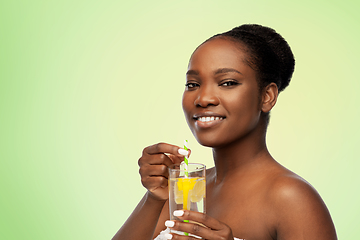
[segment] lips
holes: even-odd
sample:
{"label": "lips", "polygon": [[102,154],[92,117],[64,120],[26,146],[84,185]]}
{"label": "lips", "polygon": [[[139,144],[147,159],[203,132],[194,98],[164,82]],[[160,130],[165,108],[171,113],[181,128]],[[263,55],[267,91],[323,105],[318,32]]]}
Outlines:
{"label": "lips", "polygon": [[195,121],[195,125],[200,128],[209,128],[214,126],[222,122],[226,117],[222,115],[216,113],[210,112],[206,112],[202,113],[198,113],[193,116],[193,118]]}

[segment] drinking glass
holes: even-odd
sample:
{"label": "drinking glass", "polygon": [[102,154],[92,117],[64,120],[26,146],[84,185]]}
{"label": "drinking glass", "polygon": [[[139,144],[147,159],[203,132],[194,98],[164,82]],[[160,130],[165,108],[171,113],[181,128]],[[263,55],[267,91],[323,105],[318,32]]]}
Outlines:
{"label": "drinking glass", "polygon": [[205,214],[206,204],[206,167],[204,164],[194,163],[189,163],[187,169],[185,167],[185,163],[183,162],[180,164],[175,164],[169,167],[169,179],[168,177],[169,185],[169,200],[170,220],[180,220],[175,216],[172,215],[175,210],[188,210],[200,212]]}

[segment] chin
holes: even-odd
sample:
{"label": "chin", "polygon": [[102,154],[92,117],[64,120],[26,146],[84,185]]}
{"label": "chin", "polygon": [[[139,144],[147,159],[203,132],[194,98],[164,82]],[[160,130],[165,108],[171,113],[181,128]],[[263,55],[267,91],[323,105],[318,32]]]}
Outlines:
{"label": "chin", "polygon": [[223,139],[219,138],[221,137],[211,136],[201,136],[194,134],[194,136],[200,145],[204,146],[205,147],[215,148],[220,147],[227,144],[226,143]]}

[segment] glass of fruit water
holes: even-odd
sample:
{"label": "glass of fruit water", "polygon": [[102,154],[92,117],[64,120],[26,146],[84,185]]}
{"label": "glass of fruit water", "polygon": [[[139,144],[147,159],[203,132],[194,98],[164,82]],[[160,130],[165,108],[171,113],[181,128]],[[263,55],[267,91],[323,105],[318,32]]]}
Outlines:
{"label": "glass of fruit water", "polygon": [[206,208],[205,202],[206,194],[206,169],[205,165],[196,163],[189,163],[186,171],[185,168],[185,163],[183,162],[180,164],[175,164],[169,168],[169,179],[168,177],[169,185],[169,200],[170,220],[180,220],[176,217],[172,215],[175,210],[189,210],[204,213]]}

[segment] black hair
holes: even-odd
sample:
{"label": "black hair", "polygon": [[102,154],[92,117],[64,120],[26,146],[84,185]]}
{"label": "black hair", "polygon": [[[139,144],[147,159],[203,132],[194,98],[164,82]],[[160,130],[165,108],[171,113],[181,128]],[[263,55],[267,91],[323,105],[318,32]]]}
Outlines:
{"label": "black hair", "polygon": [[206,42],[215,38],[225,38],[240,43],[246,49],[244,49],[249,57],[245,60],[248,65],[254,69],[257,73],[259,88],[261,90],[269,84],[273,82],[277,85],[279,93],[289,85],[294,70],[295,62],[294,57],[290,48],[290,47],[283,37],[274,30],[270,28],[256,24],[244,24],[229,31],[215,35],[204,42]]}

